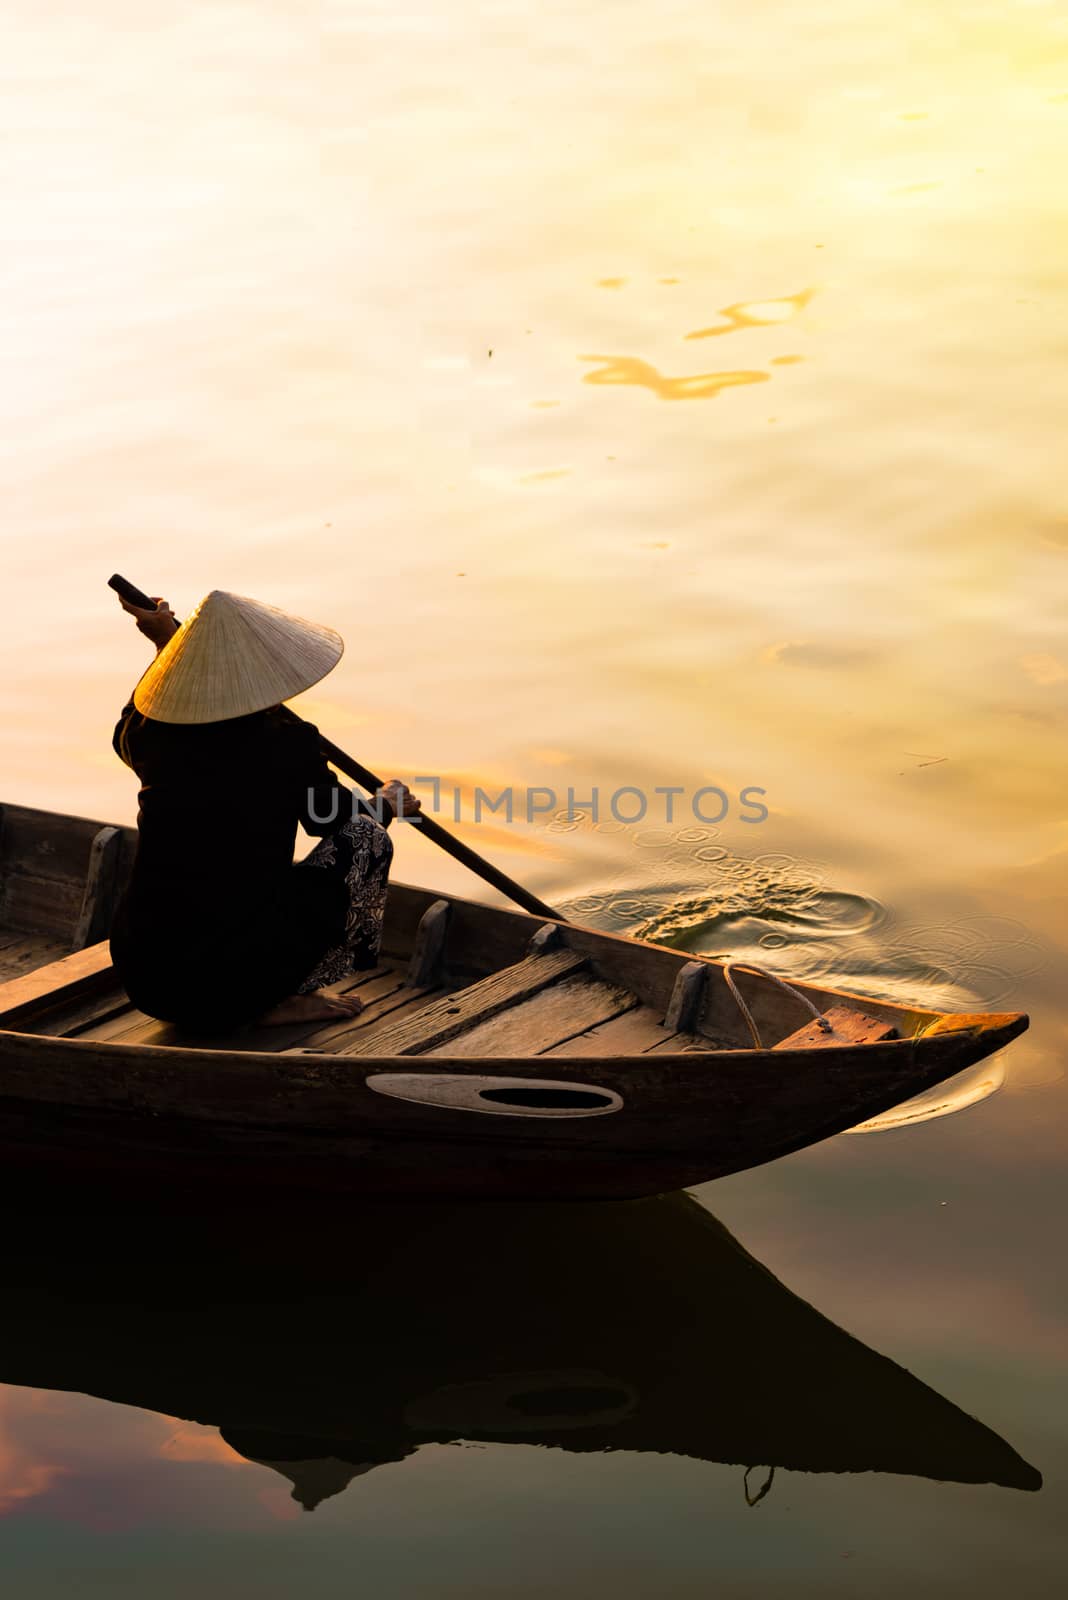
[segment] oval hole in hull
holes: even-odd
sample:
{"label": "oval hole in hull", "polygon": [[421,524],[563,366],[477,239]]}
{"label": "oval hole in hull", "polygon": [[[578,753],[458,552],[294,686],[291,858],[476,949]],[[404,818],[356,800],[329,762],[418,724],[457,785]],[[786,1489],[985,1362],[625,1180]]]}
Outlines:
{"label": "oval hole in hull", "polygon": [[555,1080],[479,1074],[408,1072],[404,1073],[373,1073],[365,1079],[366,1086],[375,1092],[424,1106],[494,1115],[552,1119],[602,1116],[623,1109],[623,1099],[616,1091],[596,1085]]}
{"label": "oval hole in hull", "polygon": [[610,1107],[612,1103],[610,1096],[597,1090],[550,1088],[535,1086],[504,1088],[484,1088],[478,1092],[482,1100],[507,1106],[568,1110],[578,1110]]}

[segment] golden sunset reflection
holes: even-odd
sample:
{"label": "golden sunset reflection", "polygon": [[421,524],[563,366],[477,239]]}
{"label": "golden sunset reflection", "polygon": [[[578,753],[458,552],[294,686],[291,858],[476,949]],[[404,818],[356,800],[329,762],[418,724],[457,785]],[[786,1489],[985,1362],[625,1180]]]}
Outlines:
{"label": "golden sunset reflection", "polygon": [[584,382],[592,384],[608,384],[631,385],[648,388],[660,398],[670,400],[704,398],[713,396],[728,388],[768,381],[769,374],[759,371],[729,371],[669,377],[662,374],[648,363],[637,358],[600,355],[582,355],[579,360],[604,362],[608,364],[584,375]]}
{"label": "golden sunset reflection", "polygon": [[686,340],[694,340],[715,337],[745,329],[783,323],[795,316],[809,304],[816,292],[813,287],[791,295],[763,302],[744,303],[723,307],[719,314],[728,320],[724,323],[690,332],[685,335]]}

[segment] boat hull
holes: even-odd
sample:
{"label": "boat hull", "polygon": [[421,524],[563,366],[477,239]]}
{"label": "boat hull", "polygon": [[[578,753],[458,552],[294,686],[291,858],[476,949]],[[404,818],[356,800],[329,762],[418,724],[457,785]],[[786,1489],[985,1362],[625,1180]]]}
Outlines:
{"label": "boat hull", "polygon": [[[764,1164],[863,1122],[956,1074],[1023,1031],[1027,1018],[1008,1014],[917,1038],[830,1049],[707,1052],[656,1058],[552,1057],[552,1081],[607,1093],[621,1102],[611,1115],[543,1116],[535,1110],[497,1113],[404,1100],[375,1091],[375,1080],[388,1075],[486,1078],[485,1060],[364,1059],[125,1046],[0,1032],[0,1146],[6,1162],[103,1169],[161,1183],[211,1182],[226,1187],[298,1187],[356,1197],[626,1199],[663,1193]],[[543,1082],[548,1074],[543,1057],[489,1063],[494,1078]]]}

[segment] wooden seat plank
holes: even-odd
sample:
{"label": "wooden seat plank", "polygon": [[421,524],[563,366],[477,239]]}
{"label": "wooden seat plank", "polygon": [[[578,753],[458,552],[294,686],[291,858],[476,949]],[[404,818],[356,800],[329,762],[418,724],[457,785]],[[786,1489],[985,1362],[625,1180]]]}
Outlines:
{"label": "wooden seat plank", "polygon": [[33,968],[0,984],[0,1028],[17,1029],[19,1022],[40,1014],[42,1010],[74,996],[82,997],[97,992],[111,984],[113,971],[108,944],[104,941]]}
{"label": "wooden seat plank", "polygon": [[418,1054],[442,1044],[585,967],[586,957],[565,948],[527,957],[463,989],[448,993],[422,1009],[415,1018],[384,1023],[372,1029],[360,1030],[331,1047],[342,1053],[383,1056]]}
{"label": "wooden seat plank", "polygon": [[638,1004],[628,991],[579,974],[552,985],[531,998],[511,1006],[491,1018],[422,1053],[432,1056],[471,1058],[475,1057],[540,1055],[556,1047],[566,1052],[567,1044],[597,1025],[622,1016]]}

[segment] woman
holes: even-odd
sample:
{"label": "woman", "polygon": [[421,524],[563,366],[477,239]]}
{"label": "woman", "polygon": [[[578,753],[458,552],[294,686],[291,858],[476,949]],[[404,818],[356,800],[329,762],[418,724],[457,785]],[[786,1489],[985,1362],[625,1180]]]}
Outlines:
{"label": "woman", "polygon": [[[110,937],[113,962],[134,1004],[149,1014],[196,1031],[224,1030],[255,1020],[272,1023],[349,1017],[362,1009],[356,996],[331,996],[323,988],[377,962],[392,844],[386,828],[397,811],[414,815],[420,804],[398,779],[380,788],[373,808],[337,782],[321,753],[317,729],[283,708],[282,701],[312,686],[335,666],[344,648],[339,634],[244,597],[213,590],[181,628],[163,599],[152,612],[121,602],[158,651],[114,730],[114,748],[140,778],[138,855]],[[299,866],[292,861],[298,823],[322,840]]]}

